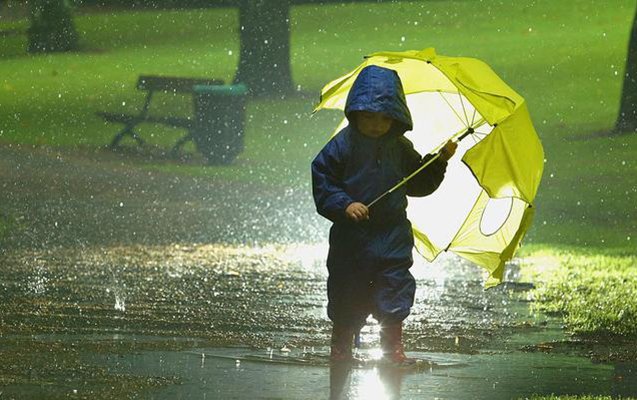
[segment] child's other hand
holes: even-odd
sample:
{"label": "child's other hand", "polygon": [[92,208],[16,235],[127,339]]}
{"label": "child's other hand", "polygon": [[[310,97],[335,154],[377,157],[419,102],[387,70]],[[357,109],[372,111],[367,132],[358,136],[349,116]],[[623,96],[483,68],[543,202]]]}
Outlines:
{"label": "child's other hand", "polygon": [[444,161],[448,161],[455,153],[458,146],[456,142],[448,141],[445,145],[440,151],[440,156]]}
{"label": "child's other hand", "polygon": [[345,211],[347,218],[356,222],[358,222],[369,219],[369,211],[368,207],[363,204],[359,202],[354,202],[347,207]]}

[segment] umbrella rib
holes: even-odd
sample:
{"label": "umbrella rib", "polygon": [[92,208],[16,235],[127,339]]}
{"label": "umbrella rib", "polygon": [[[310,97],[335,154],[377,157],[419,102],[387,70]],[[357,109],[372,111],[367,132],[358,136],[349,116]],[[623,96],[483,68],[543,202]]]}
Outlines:
{"label": "umbrella rib", "polygon": [[459,97],[462,108],[465,118],[466,122],[468,126],[472,126],[471,125],[469,122],[469,121],[464,103],[462,94],[459,91],[458,93]]}
{"label": "umbrella rib", "polygon": [[471,126],[473,126],[475,117],[476,115],[477,110],[474,106],[473,114],[471,120]]}
{"label": "umbrella rib", "polygon": [[471,128],[475,129],[481,127],[483,123],[487,122],[483,119],[485,118],[480,118],[480,119],[476,121],[472,121]]}
{"label": "umbrella rib", "polygon": [[469,128],[468,127],[462,119],[460,115],[456,112],[455,108],[453,107],[442,93],[441,91],[437,91],[452,110],[457,117],[463,125],[467,128]]}

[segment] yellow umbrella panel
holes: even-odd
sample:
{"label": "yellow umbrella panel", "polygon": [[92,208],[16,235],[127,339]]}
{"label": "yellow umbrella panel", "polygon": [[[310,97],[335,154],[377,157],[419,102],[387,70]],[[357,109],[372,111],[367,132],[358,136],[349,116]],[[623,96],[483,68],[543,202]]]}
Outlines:
{"label": "yellow umbrella panel", "polygon": [[[360,71],[368,65],[377,65],[396,70],[401,79],[415,128],[405,134],[421,154],[435,153],[450,139],[459,140],[457,153],[449,162],[444,181],[435,193],[423,198],[410,198],[407,213],[413,225],[417,251],[430,261],[443,251],[450,251],[483,267],[489,272],[488,287],[501,282],[505,262],[511,258],[530,224],[533,213],[532,202],[537,192],[543,169],[543,149],[531,122],[524,100],[508,86],[483,62],[472,58],[439,56],[430,48],[420,51],[374,53],[367,57],[363,63],[352,72],[327,84],[322,91],[321,100],[316,110],[327,108],[343,109],[350,89]],[[337,130],[348,123],[345,118]]]}

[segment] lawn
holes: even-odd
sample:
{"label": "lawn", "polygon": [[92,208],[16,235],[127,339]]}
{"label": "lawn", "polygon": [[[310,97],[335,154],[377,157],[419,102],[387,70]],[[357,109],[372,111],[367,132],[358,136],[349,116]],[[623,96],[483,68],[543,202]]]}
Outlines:
{"label": "lawn", "polygon": [[[533,396],[528,400],[614,400],[615,398],[611,396],[592,396],[588,395],[574,396],[560,396],[553,395],[549,396]],[[625,400],[631,400],[634,398],[619,398]]]}
{"label": "lawn", "polygon": [[[513,87],[526,97],[537,127],[543,138],[581,135],[610,127],[617,112],[627,42],[634,4],[630,1],[618,1],[615,7],[595,7],[595,1],[531,2],[526,6],[490,1],[479,7],[468,1],[410,2],[395,4],[355,4],[293,7],[291,15],[291,61],[295,81],[303,91],[317,94],[322,85],[357,65],[363,55],[380,50],[401,50],[434,47],[442,54],[472,56],[485,60]],[[142,94],[133,89],[139,73],[211,77],[232,80],[238,59],[238,13],[233,8],[189,11],[144,11],[80,15],[75,20],[85,49],[82,53],[30,56],[24,55],[25,35],[3,35],[0,49],[2,80],[0,99],[4,107],[2,137],[5,141],[56,145],[105,145],[112,127],[105,126],[93,113],[99,110],[134,110],[142,100]],[[164,102],[173,112],[188,113],[189,102],[172,102],[168,95]],[[0,25],[0,29],[27,29],[27,20]],[[311,103],[297,111],[306,117]],[[317,132],[330,128],[326,126],[317,125]],[[282,133],[279,126],[264,126]],[[162,141],[165,135],[157,133],[157,140]]]}
{"label": "lawn", "polygon": [[[637,135],[603,136],[613,125],[617,113],[628,40],[635,5],[633,0],[616,0],[611,7],[601,7],[593,0],[513,2],[486,0],[477,5],[471,1],[402,2],[397,4],[310,5],[293,7],[291,14],[291,64],[300,95],[278,101],[263,99],[250,101],[247,111],[246,149],[232,166],[216,167],[140,160],[141,167],[182,174],[220,177],[245,182],[257,180],[283,185],[309,186],[308,165],[340,118],[339,113],[325,112],[309,117],[322,85],[357,65],[363,55],[380,50],[402,50],[435,47],[440,54],[478,57],[489,63],[504,79],[525,97],[546,153],[545,175],[536,201],[537,215],[522,252],[541,286],[536,294],[541,306],[564,313],[569,329],[579,332],[606,332],[637,335],[636,307],[621,307],[624,297],[637,292],[635,255],[637,236],[637,163],[634,156]],[[81,148],[107,145],[118,127],[101,121],[95,111],[133,112],[143,103],[143,94],[133,88],[141,73],[221,78],[230,83],[238,61],[238,11],[231,9],[180,11],[126,11],[80,14],[75,19],[84,50],[77,53],[32,56],[24,53],[26,35],[0,35],[0,142]],[[153,106],[156,114],[188,115],[191,106],[188,98],[164,94]],[[156,145],[170,146],[183,132],[146,124],[141,134]],[[27,20],[0,22],[0,31],[25,31]],[[594,304],[599,313],[586,311]],[[557,264],[557,270],[544,267]]]}

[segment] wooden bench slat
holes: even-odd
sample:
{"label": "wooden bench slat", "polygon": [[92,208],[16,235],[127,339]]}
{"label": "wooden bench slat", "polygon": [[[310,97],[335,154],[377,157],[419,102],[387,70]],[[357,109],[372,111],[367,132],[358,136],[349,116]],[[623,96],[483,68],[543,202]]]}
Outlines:
{"label": "wooden bench slat", "polygon": [[154,91],[175,92],[180,93],[191,93],[194,85],[223,85],[224,81],[217,79],[193,78],[162,76],[143,75],[138,78],[137,86],[137,90]]}
{"label": "wooden bench slat", "polygon": [[156,123],[160,123],[162,124],[180,128],[186,128],[191,129],[194,125],[194,120],[189,118],[181,117],[157,117],[151,116],[145,118],[144,122]]}
{"label": "wooden bench slat", "polygon": [[108,112],[96,112],[96,114],[104,119],[105,121],[110,122],[128,123],[133,122],[140,119],[136,116],[127,114]]}

